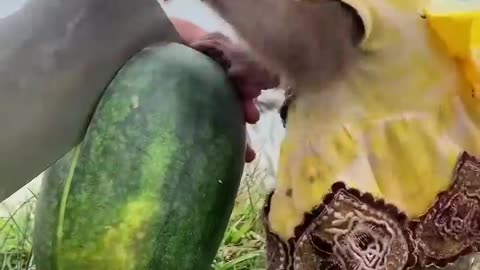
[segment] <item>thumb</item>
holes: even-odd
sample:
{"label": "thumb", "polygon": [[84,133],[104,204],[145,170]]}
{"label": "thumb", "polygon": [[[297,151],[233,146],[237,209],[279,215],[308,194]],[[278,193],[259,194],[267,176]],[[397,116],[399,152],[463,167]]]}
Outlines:
{"label": "thumb", "polygon": [[249,144],[247,144],[246,152],[245,157],[245,161],[248,163],[252,162],[255,159],[256,155],[255,151],[253,150]]}

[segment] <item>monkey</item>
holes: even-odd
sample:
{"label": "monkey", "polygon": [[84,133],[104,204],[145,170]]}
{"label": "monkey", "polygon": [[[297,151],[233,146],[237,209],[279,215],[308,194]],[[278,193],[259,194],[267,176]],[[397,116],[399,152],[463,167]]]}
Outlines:
{"label": "monkey", "polygon": [[268,197],[264,208],[268,269],[399,269],[423,268],[430,265],[441,267],[480,247],[480,242],[472,235],[480,235],[477,218],[480,213],[480,181],[473,176],[480,171],[480,162],[474,157],[480,154],[480,112],[476,98],[454,59],[450,57],[440,39],[431,32],[421,10],[427,1],[415,0],[202,0],[231,25],[248,46],[257,61],[279,76],[294,93],[288,107],[287,131],[281,150],[277,187]]}
{"label": "monkey", "polygon": [[305,85],[315,84],[319,85],[324,84],[335,77],[351,64],[355,60],[357,52],[357,45],[363,34],[362,24],[352,8],[340,1],[317,1],[320,3],[312,3],[292,0],[228,1],[202,0],[233,26],[241,38],[243,38],[262,63],[287,80],[289,88],[303,89]]}

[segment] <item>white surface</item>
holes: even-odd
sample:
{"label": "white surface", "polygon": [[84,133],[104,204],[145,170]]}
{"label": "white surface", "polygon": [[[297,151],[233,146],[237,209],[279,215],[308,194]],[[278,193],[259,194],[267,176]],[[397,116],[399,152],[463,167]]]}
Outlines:
{"label": "white surface", "polygon": [[43,178],[43,173],[42,173],[21,189],[17,192],[12,195],[0,204],[0,218],[4,218],[8,217],[18,209],[24,202],[28,200],[33,196],[32,191],[36,195],[38,192],[41,182],[42,176]]}
{"label": "white surface", "polygon": [[15,12],[21,8],[27,1],[28,0],[0,0],[0,19],[9,15]]}
{"label": "white surface", "polygon": [[235,37],[233,29],[212,11],[208,6],[204,4],[199,0],[171,0],[166,3],[162,2],[159,2],[169,17],[174,17],[187,20],[201,27],[209,32],[219,31],[230,37],[234,38]]}

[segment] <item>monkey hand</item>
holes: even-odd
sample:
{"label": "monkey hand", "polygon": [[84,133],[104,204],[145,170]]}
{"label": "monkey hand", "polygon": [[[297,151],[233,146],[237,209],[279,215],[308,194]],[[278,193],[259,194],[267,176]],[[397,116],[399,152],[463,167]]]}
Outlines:
{"label": "monkey hand", "polygon": [[[260,96],[261,90],[272,88],[278,86],[279,82],[278,76],[272,74],[263,66],[259,62],[255,60],[251,52],[231,42],[225,35],[218,33],[209,33],[195,40],[188,45],[210,57],[222,66],[226,71],[228,76],[239,96],[243,101],[246,122],[251,124],[255,123],[259,120],[260,114],[253,100]],[[253,161],[255,157],[255,153],[249,145],[247,146],[246,161],[249,162]]]}

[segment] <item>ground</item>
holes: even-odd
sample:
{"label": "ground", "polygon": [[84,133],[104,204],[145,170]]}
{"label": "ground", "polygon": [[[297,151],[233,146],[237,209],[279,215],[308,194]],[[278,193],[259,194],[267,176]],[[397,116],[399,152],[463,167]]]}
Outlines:
{"label": "ground", "polygon": [[[259,216],[259,209],[262,205],[264,191],[258,178],[259,172],[251,171],[245,174],[237,198],[235,207],[221,247],[212,266],[212,270],[255,270],[265,269],[264,238]],[[10,199],[10,206],[16,207],[7,209],[3,204],[3,214],[0,218],[0,270],[35,270],[32,260],[33,256],[31,249],[33,221],[36,198],[36,188],[30,191],[27,186],[25,190],[13,197],[15,204]],[[37,187],[38,183],[31,185]]]}

